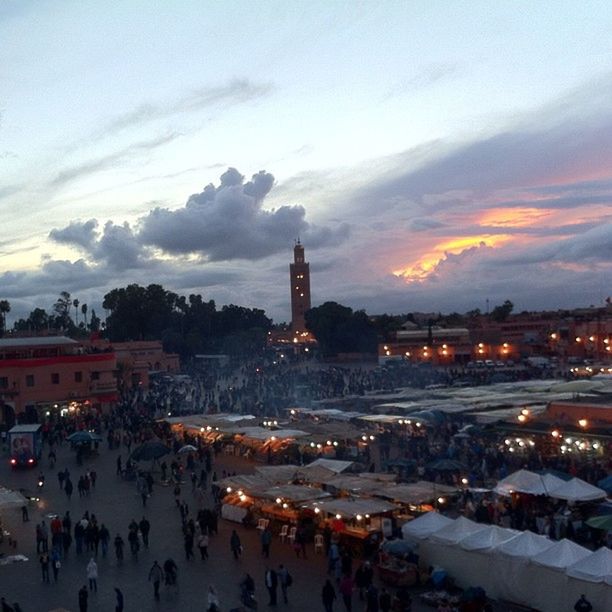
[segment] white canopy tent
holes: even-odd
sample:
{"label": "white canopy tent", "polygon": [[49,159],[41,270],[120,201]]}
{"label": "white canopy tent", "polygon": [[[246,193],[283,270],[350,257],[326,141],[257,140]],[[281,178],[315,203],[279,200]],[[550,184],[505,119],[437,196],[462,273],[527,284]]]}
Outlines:
{"label": "white canopy tent", "polygon": [[[483,558],[475,562],[476,557],[475,553],[469,553],[463,550],[458,544],[472,534],[488,529],[486,525],[474,522],[464,517],[459,518],[436,531],[419,544],[420,557],[426,566],[439,566],[444,568],[454,577],[460,576],[465,578],[467,585],[471,584],[471,580],[478,576],[472,574],[467,575],[466,559],[472,563],[472,567],[480,570],[484,567]],[[480,580],[473,584],[482,584]]]}
{"label": "white canopy tent", "polygon": [[566,573],[570,577],[597,583],[602,582],[612,586],[612,550],[602,547],[589,556],[578,561],[567,568]]}
{"label": "white canopy tent", "polygon": [[612,610],[612,550],[602,547],[589,556],[582,559],[567,568],[566,572],[567,580],[567,596],[570,601],[576,601],[581,594],[585,594],[593,606],[593,610]]}
{"label": "white canopy tent", "polygon": [[592,551],[579,545],[572,541],[567,539],[563,539],[554,543],[551,547],[536,555],[531,560],[532,563],[545,567],[558,570],[564,570],[569,566],[591,555]]}
{"label": "white canopy tent", "polygon": [[495,585],[495,596],[524,605],[529,605],[530,594],[524,590],[525,575],[528,575],[527,569],[530,559],[554,545],[553,541],[543,536],[535,534],[529,531],[524,531],[517,536],[498,546],[495,551],[496,560]]}
{"label": "white canopy tent", "polygon": [[491,525],[480,531],[478,531],[468,536],[460,542],[460,546],[465,550],[469,550],[478,551],[476,550],[487,551],[492,550],[504,543],[518,536],[520,532],[513,530]]}
{"label": "white canopy tent", "polygon": [[555,543],[550,547],[532,558],[527,568],[524,586],[524,590],[530,593],[530,605],[540,610],[563,610],[567,605],[568,578],[565,572],[567,567],[593,554],[591,551],[567,539],[564,539]]}
{"label": "white canopy tent", "polygon": [[[445,569],[460,587],[481,586],[491,598],[505,600],[545,612],[556,612],[567,609],[583,592],[594,606],[594,610],[612,610],[612,551],[604,548],[593,553],[567,540],[556,542],[530,532],[516,532],[512,530],[488,526],[462,538],[451,537],[451,532],[462,533],[472,528],[467,520],[461,518],[424,538],[419,545],[420,556],[422,565],[436,565]],[[463,522],[463,527],[455,527],[458,522]],[[496,545],[495,540],[503,542]]]}
{"label": "white canopy tent", "polygon": [[448,545],[453,544],[457,544],[466,537],[478,531],[484,530],[487,526],[483,524],[477,523],[461,516],[450,524],[431,534],[430,539],[434,542]]}
{"label": "white canopy tent", "polygon": [[550,491],[549,495],[554,498],[567,500],[571,502],[586,501],[591,501],[605,498],[607,494],[604,490],[590,484],[585,481],[578,478],[573,478],[568,481],[562,481],[561,484]]}
{"label": "white canopy tent", "polygon": [[494,490],[497,494],[508,496],[514,493],[524,493],[534,495],[549,495],[550,491],[558,487],[565,482],[561,479],[551,474],[539,474],[526,470],[519,470],[499,481]]}
{"label": "white canopy tent", "polygon": [[454,520],[434,511],[430,511],[407,523],[402,526],[402,538],[409,540],[413,539],[422,540],[426,538],[434,532],[439,530],[451,524]]}

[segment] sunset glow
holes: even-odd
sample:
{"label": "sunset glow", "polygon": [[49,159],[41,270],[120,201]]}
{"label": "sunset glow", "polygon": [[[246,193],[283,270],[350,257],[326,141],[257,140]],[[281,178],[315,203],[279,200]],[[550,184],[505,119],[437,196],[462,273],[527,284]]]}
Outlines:
{"label": "sunset glow", "polygon": [[393,271],[395,276],[404,278],[408,283],[420,281],[424,280],[431,274],[435,272],[440,263],[446,259],[448,255],[457,255],[469,249],[484,247],[497,247],[503,245],[513,238],[512,236],[503,234],[504,235],[483,235],[467,237],[452,238],[438,244],[430,251],[421,256],[418,260],[405,268]]}
{"label": "sunset glow", "polygon": [[500,208],[485,210],[478,219],[478,223],[482,226],[486,226],[516,228],[526,227],[537,224],[545,219],[550,215],[550,211],[544,209],[532,208],[505,208]]}

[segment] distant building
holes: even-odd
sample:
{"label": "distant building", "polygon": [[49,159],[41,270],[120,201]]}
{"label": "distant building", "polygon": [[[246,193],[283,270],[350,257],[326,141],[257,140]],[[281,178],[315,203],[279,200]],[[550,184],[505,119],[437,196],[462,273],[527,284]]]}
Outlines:
{"label": "distant building", "polygon": [[294,262],[290,264],[291,300],[291,331],[296,335],[306,332],[305,319],[305,312],[311,308],[310,281],[310,276],[309,263],[305,262],[304,249],[298,238],[294,248]]}
{"label": "distant building", "polygon": [[591,362],[605,364],[612,362],[612,309],[609,305],[604,308],[581,309],[572,311],[523,313],[509,316],[505,321],[497,322],[484,315],[471,320],[466,328],[449,328],[420,326],[407,322],[378,346],[379,362],[401,359],[413,362],[428,362],[439,365],[464,364],[470,361],[485,361],[493,362],[522,361],[529,358],[556,358],[565,363],[576,363]]}
{"label": "distant building", "polygon": [[15,422],[40,422],[47,412],[72,412],[84,409],[103,409],[112,405],[117,400],[116,357],[112,349],[96,349],[64,336],[43,336],[45,337],[0,338],[0,418],[3,425],[10,428]]}
{"label": "distant building", "polygon": [[383,363],[389,360],[400,359],[412,362],[428,362],[438,365],[449,365],[455,363],[464,363],[469,361],[472,349],[469,330],[465,328],[443,328],[434,326],[430,327],[419,328],[413,324],[408,324],[406,329],[398,330],[395,334],[393,339],[387,342],[379,344],[378,352],[379,356],[379,362]]}
{"label": "distant building", "polygon": [[161,341],[154,340],[150,341],[140,341],[114,342],[110,344],[117,357],[118,380],[122,388],[140,386],[146,389],[149,385],[149,376],[153,373],[176,373],[180,371],[180,363],[178,354],[165,353]]}

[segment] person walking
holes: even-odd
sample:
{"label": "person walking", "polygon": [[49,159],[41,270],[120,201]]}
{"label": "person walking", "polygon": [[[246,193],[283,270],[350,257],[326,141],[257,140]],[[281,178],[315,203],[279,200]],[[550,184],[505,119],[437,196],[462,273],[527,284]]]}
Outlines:
{"label": "person walking", "polygon": [[88,593],[86,585],[83,585],[79,591],[78,596],[79,612],[87,612],[88,606]]}
{"label": "person walking", "polygon": [[220,603],[218,595],[214,586],[210,585],[207,596],[207,602],[208,606],[207,608],[207,612],[220,612]]}
{"label": "person walking", "polygon": [[150,548],[149,547],[149,541],[150,523],[144,516],[139,523],[139,527],[143,542],[146,549]]}
{"label": "person walking", "polygon": [[51,565],[54,577],[54,582],[57,583],[58,581],[59,570],[61,567],[60,553],[58,549],[54,547],[52,554],[51,561]]}
{"label": "person walking", "polygon": [[352,578],[350,574],[344,574],[340,582],[339,586],[339,590],[342,597],[346,612],[352,612],[352,598],[354,587],[354,583]]}
{"label": "person walking", "polygon": [[198,547],[200,551],[201,556],[201,560],[205,560],[208,559],[208,553],[209,537],[206,533],[202,532],[199,536],[198,541]]}
{"label": "person walking", "polygon": [[391,595],[385,588],[382,588],[379,598],[379,604],[380,612],[390,612],[392,604],[392,600]]}
{"label": "person walking", "polygon": [[117,534],[114,541],[114,545],[115,549],[116,557],[118,561],[122,561],[124,557],[123,554],[124,542],[120,534]]}
{"label": "person walking", "polygon": [[322,592],[322,599],[324,607],[325,612],[333,612],[333,608],[334,602],[336,598],[336,593],[333,585],[329,579],[327,579],[323,587]]}
{"label": "person walking", "polygon": [[104,523],[100,525],[99,534],[99,541],[101,545],[102,551],[102,557],[106,557],[108,549],[110,538],[110,533]]}
{"label": "person walking", "polygon": [[153,583],[154,591],[154,596],[155,600],[160,600],[159,591],[160,584],[164,576],[163,571],[161,567],[156,560],[150,570],[148,580]]}
{"label": "person walking", "polygon": [[115,612],[123,612],[124,608],[124,597],[122,592],[117,586],[113,589],[115,590],[116,598],[116,605]]}
{"label": "person walking", "polygon": [[273,606],[277,605],[277,599],[278,577],[276,571],[267,566],[265,574],[265,585],[268,591],[269,597],[269,601],[268,605]]}
{"label": "person walking", "polygon": [[291,575],[287,569],[283,564],[280,564],[277,572],[278,576],[278,581],[280,585],[284,603],[287,604],[288,602],[288,589],[293,583],[293,579]]}
{"label": "person walking", "polygon": [[379,594],[378,589],[373,585],[375,584],[370,584],[366,593],[366,612],[379,612]]}
{"label": "person walking", "polygon": [[39,562],[41,566],[42,577],[42,581],[46,583],[50,583],[49,574],[49,566],[50,562],[48,553],[43,551],[39,557]]}
{"label": "person walking", "polygon": [[68,478],[66,478],[64,486],[64,490],[68,499],[69,503],[70,502],[72,493],[73,493],[73,486],[72,481]]}
{"label": "person walking", "polygon": [[272,540],[272,534],[269,528],[267,527],[262,531],[261,535],[262,555],[266,558],[270,558],[270,548]]}
{"label": "person walking", "polygon": [[137,558],[138,553],[140,546],[139,542],[138,533],[136,529],[129,529],[128,540],[130,547],[131,552],[133,556]]}
{"label": "person walking", "polygon": [[86,572],[87,578],[89,582],[89,589],[92,591],[97,592],[97,588],[98,568],[96,562],[92,556],[86,567]]}
{"label": "person walking", "polygon": [[186,560],[190,560],[194,558],[194,554],[193,550],[194,546],[194,535],[191,530],[187,529],[184,535],[184,546],[185,550]]}
{"label": "person walking", "polygon": [[232,532],[230,539],[230,547],[235,559],[237,560],[241,554],[242,550],[242,546],[241,543],[240,538],[235,529]]}

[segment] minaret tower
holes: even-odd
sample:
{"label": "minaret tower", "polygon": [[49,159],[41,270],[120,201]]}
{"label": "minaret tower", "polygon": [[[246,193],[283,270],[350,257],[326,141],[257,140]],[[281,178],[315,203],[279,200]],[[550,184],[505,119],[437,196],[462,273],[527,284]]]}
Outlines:
{"label": "minaret tower", "polygon": [[310,278],[309,263],[305,262],[303,246],[298,239],[294,247],[294,262],[290,264],[291,300],[291,330],[294,335],[299,333],[306,332],[305,323],[305,312],[311,308],[310,283]]}

